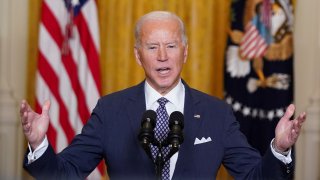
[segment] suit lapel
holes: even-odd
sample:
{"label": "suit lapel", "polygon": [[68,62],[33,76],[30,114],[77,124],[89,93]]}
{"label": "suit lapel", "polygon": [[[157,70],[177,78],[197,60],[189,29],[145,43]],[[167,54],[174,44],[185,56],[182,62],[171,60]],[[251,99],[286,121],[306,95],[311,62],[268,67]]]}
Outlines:
{"label": "suit lapel", "polygon": [[[140,128],[141,120],[143,114],[146,110],[145,100],[144,87],[144,81],[138,85],[137,86],[137,87],[133,89],[132,94],[128,95],[128,100],[126,106],[125,104],[126,110],[127,114],[128,112],[128,118],[129,116],[131,126],[134,133],[134,136],[137,136],[139,132]],[[137,141],[138,143],[138,138]]]}
{"label": "suit lapel", "polygon": [[202,114],[199,108],[197,108],[199,103],[200,103],[200,100],[191,93],[191,88],[184,82],[183,82],[185,86],[185,95],[184,116],[185,125],[184,130],[184,141],[181,146],[180,148],[178,157],[173,177],[184,177],[184,172],[193,170],[192,167],[194,158],[192,158],[194,153],[192,153],[194,146],[194,138],[199,130],[200,125],[202,124],[202,120],[197,116]]}
{"label": "suit lapel", "polygon": [[[202,120],[198,118],[195,118],[195,115],[201,115],[202,112],[198,105],[201,101],[191,92],[191,88],[183,81],[185,88],[185,94],[184,117],[184,141],[180,148],[178,157],[174,173],[173,178],[180,177],[184,177],[185,172],[192,171],[193,162],[194,160],[193,156],[194,140],[201,124],[202,124]],[[126,106],[126,111],[130,120],[130,124],[132,128],[133,136],[137,136],[140,130],[141,118],[146,109],[144,87],[144,82],[141,82],[128,96],[128,100]],[[148,157],[141,147],[140,155],[145,158]],[[135,142],[140,146],[138,139],[137,137]],[[150,160],[150,166],[152,163]]]}
{"label": "suit lapel", "polygon": [[125,103],[123,108],[127,109],[126,110],[127,116],[125,117],[128,117],[130,122],[129,121],[131,128],[133,138],[134,136],[136,146],[139,148],[139,154],[133,154],[133,156],[139,156],[141,160],[142,164],[147,164],[148,168],[144,167],[145,172],[148,174],[147,172],[150,172],[155,173],[153,165],[153,163],[147,155],[140,144],[138,137],[139,131],[141,127],[141,121],[143,114],[146,110],[145,96],[144,89],[144,80],[143,82],[139,84],[130,91],[127,97],[129,97],[128,98]]}

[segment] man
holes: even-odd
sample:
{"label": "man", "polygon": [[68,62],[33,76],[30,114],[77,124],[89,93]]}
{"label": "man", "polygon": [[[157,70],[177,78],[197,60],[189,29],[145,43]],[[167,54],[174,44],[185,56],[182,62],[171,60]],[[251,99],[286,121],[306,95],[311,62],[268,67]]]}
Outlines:
{"label": "man", "polygon": [[[182,80],[180,75],[183,65],[187,61],[188,48],[184,25],[180,18],[169,12],[156,11],[145,15],[137,22],[135,34],[136,40],[134,51],[138,64],[143,67],[146,77],[145,81],[136,86],[102,97],[96,105],[88,122],[83,128],[81,134],[76,136],[70,145],[59,154],[55,154],[46,138],[49,121],[48,113],[50,104],[47,100],[42,109],[42,114],[35,113],[26,102],[22,101],[20,109],[23,131],[29,143],[29,150],[25,159],[24,166],[27,171],[36,178],[45,179],[51,178],[56,179],[83,179],[94,169],[101,159],[105,159],[108,174],[111,179],[155,179],[155,173],[154,164],[141,147],[137,137],[140,128],[141,118],[144,112],[149,109],[157,111],[162,108],[168,114],[157,117],[157,124],[155,129],[156,139],[159,126],[159,122],[174,111],[184,112],[184,141],[178,152],[171,157],[164,166],[162,173],[162,179],[214,179],[222,162],[235,179],[275,179],[288,178],[292,176],[291,147],[297,140],[302,125],[306,117],[305,113],[300,114],[296,119],[289,121],[294,112],[294,106],[290,105],[276,128],[276,137],[270,144],[270,148],[263,157],[248,144],[244,136],[239,130],[239,125],[235,119],[230,108],[220,100],[193,89]],[[165,105],[161,105],[160,99],[166,99]],[[200,141],[203,137],[207,141]]]}

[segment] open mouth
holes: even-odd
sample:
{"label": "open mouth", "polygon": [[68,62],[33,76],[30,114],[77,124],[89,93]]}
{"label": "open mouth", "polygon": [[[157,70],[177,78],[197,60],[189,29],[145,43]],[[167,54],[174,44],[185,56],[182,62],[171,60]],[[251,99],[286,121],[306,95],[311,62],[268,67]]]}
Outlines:
{"label": "open mouth", "polygon": [[164,68],[160,68],[156,69],[158,73],[159,72],[161,74],[165,74],[169,72],[170,70],[170,68],[166,67],[162,67]]}

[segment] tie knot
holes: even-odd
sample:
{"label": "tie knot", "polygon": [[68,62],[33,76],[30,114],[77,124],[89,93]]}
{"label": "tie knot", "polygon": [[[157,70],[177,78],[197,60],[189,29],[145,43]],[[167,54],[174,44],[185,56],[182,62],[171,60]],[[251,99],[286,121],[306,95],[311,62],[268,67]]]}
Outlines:
{"label": "tie knot", "polygon": [[160,106],[164,107],[167,102],[168,102],[170,101],[163,97],[160,98],[156,101],[158,102]]}

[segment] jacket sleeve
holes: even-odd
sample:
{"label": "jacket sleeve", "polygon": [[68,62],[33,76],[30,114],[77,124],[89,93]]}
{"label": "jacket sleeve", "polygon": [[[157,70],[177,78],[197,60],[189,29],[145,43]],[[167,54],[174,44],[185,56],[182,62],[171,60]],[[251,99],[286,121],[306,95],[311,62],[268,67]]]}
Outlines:
{"label": "jacket sleeve", "polygon": [[104,153],[103,150],[103,143],[102,139],[104,131],[103,130],[103,117],[102,108],[100,107],[98,101],[98,104],[93,111],[90,118],[83,128],[81,134],[77,135],[72,141],[71,144],[60,153],[56,154],[50,144],[47,149],[43,155],[38,159],[32,163],[28,164],[27,156],[28,152],[26,154],[24,162],[24,167],[31,175],[37,179],[85,179],[94,169],[103,158]]}
{"label": "jacket sleeve", "polygon": [[262,158],[260,154],[257,150],[250,146],[246,139],[245,135],[241,133],[239,124],[236,120],[233,114],[231,109],[229,108],[226,116],[224,122],[224,126],[225,130],[224,139],[225,155],[224,153],[223,163],[226,167],[231,175],[236,179],[288,179],[292,178],[293,174],[293,162],[289,164],[285,164],[276,158],[272,153],[270,147]]}

